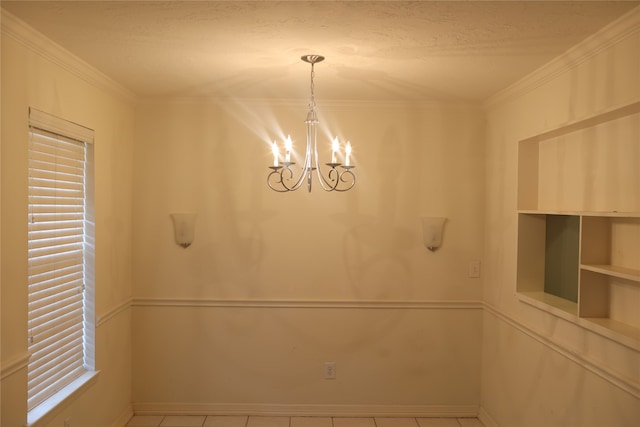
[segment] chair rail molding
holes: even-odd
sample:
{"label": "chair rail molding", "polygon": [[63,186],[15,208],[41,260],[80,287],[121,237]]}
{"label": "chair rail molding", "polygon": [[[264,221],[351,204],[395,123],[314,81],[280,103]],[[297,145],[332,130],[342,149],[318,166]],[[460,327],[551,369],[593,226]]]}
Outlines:
{"label": "chair rail molding", "polygon": [[[488,303],[484,303],[484,309],[488,313],[522,333],[544,345],[550,349],[562,355],[582,367],[635,397],[640,399],[640,381],[634,379],[621,372],[612,369],[607,365],[591,357],[566,346],[565,343],[556,337],[535,329],[513,316]],[[626,346],[617,342],[635,353],[640,353],[640,349]],[[583,325],[574,322],[570,322],[581,328],[587,329]]]}
{"label": "chair rail molding", "polygon": [[96,329],[109,321],[113,318],[117,316],[124,311],[132,307],[132,298],[128,298],[112,307],[106,311],[106,313],[96,317]]}
{"label": "chair rail molding", "polygon": [[18,372],[23,369],[26,369],[28,365],[28,362],[31,356],[31,353],[26,352],[5,362],[3,362],[0,371],[0,380],[3,380],[8,377]]}
{"label": "chair rail molding", "polygon": [[272,300],[268,299],[262,300],[254,300],[202,298],[200,299],[178,298],[135,297],[132,301],[132,307],[215,307],[238,308],[333,308],[356,309],[478,309],[482,309],[484,304],[480,301],[466,300],[438,301],[384,300]]}

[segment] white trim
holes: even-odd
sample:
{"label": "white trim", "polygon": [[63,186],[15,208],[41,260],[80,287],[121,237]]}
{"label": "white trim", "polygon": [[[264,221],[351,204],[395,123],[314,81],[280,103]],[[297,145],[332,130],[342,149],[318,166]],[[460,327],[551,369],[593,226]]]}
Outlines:
{"label": "white trim", "polygon": [[[351,99],[337,99],[329,98],[317,103],[321,116],[324,109],[339,108],[391,108],[419,110],[443,109],[480,111],[483,107],[482,103],[478,101],[441,100],[421,99],[408,99],[404,100],[392,99],[375,99],[371,100]],[[141,97],[137,100],[138,105],[155,105],[159,103],[175,105],[217,105],[227,110],[232,110],[236,107],[285,107],[306,108],[309,98],[280,98],[276,99],[264,98],[251,98],[192,96],[150,96],[148,97]]]}
{"label": "white trim", "polygon": [[79,378],[74,381],[33,409],[27,413],[27,427],[34,427],[47,424],[74,400],[85,393],[89,387],[97,382],[100,371],[88,371]]}
{"label": "white trim", "polygon": [[27,352],[15,357],[7,362],[3,362],[0,372],[0,380],[4,380],[6,378],[22,370],[27,368],[29,359],[31,358],[31,354]]}
{"label": "white trim", "polygon": [[619,43],[634,34],[640,31],[640,6],[633,9],[618,19],[536,70],[504,89],[489,97],[483,104],[485,109],[490,109],[529,92],[554,79],[558,76],[567,72],[603,51]]}
{"label": "white trim", "polygon": [[478,417],[476,417],[480,420],[484,427],[500,427],[499,425],[489,414],[482,406],[479,410]]}
{"label": "white trim", "polygon": [[[87,128],[36,109],[29,108],[29,126],[28,173],[29,214],[28,295],[28,351],[33,354],[29,361],[28,410],[32,410],[94,368],[93,355],[94,342],[93,263],[93,219],[90,210],[92,205],[90,174],[91,159],[87,154],[87,141],[93,141],[93,130]],[[56,132],[59,136],[49,135],[50,130]],[[60,193],[61,188],[67,191]]]}
{"label": "white trim", "polygon": [[589,114],[583,117],[558,124],[550,128],[529,136],[520,139],[519,142],[523,143],[528,142],[540,142],[555,138],[574,132],[597,126],[612,121],[634,115],[640,113],[640,98],[620,105],[610,106],[609,108]]}
{"label": "white trim", "polygon": [[[640,399],[640,382],[624,376],[595,360],[566,347],[562,342],[555,337],[538,331],[532,328],[509,314],[485,302],[484,306],[487,313],[491,314],[526,335],[565,357],[624,391],[632,395],[636,398]],[[578,326],[584,328],[583,324],[573,323]]]}
{"label": "white trim", "polygon": [[291,404],[267,404],[257,403],[237,404],[169,403],[150,403],[145,402],[132,404],[135,415],[246,415],[293,416],[308,416],[395,417],[476,417],[480,408],[476,405],[371,405]]}
{"label": "white trim", "polygon": [[552,210],[548,210],[520,209],[517,211],[519,214],[538,215],[561,215],[584,216],[595,216],[617,218],[640,218],[640,212],[630,212],[608,211],[595,212],[593,211],[570,211]]}
{"label": "white trim", "polygon": [[96,329],[109,321],[124,311],[130,308],[132,304],[132,297],[116,305],[110,309],[105,313],[101,315],[96,317]]}
{"label": "white trim", "polygon": [[111,425],[111,427],[125,427],[134,415],[133,409],[131,405],[129,405]]}
{"label": "white trim", "polygon": [[7,11],[2,8],[0,23],[2,35],[12,38],[43,58],[58,66],[91,85],[97,88],[105,90],[129,102],[133,102],[137,98],[133,93],[97,69],[71,53]]}
{"label": "white trim", "polygon": [[29,125],[38,129],[57,134],[67,138],[71,138],[81,142],[92,143],[94,142],[94,130],[87,127],[53,115],[29,106]]}
{"label": "white trim", "polygon": [[185,299],[141,297],[134,298],[131,305],[135,307],[212,307],[235,308],[292,308],[371,309],[483,309],[483,304],[479,301],[415,301],[399,300],[395,301],[355,300],[246,300],[204,299]]}

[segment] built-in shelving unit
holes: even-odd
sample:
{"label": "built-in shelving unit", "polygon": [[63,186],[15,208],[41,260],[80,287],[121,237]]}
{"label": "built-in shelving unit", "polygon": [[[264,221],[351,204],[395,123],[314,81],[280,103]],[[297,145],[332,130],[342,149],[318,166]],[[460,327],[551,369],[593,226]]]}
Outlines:
{"label": "built-in shelving unit", "polygon": [[635,102],[519,141],[518,166],[518,237],[517,296],[524,302],[562,317],[617,340],[640,346],[640,158],[640,102]]}

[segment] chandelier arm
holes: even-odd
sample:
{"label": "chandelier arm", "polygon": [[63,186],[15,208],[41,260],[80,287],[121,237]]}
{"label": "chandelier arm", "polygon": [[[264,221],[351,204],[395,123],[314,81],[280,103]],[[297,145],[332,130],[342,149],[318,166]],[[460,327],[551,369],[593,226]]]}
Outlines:
{"label": "chandelier arm", "polygon": [[[356,181],[355,175],[351,170],[354,166],[340,166],[344,169],[341,173],[333,165],[328,174],[328,178],[324,176],[321,172],[317,173],[322,189],[328,192],[333,191],[344,192],[350,190],[355,185]],[[347,183],[345,187],[340,187],[340,183]]]}
{"label": "chandelier arm", "polygon": [[[347,191],[355,185],[355,175],[348,169],[340,173],[335,167],[331,167],[329,171],[327,177],[322,173],[319,165],[316,172],[322,189],[328,192],[333,191]],[[339,188],[341,182],[350,183],[346,188]],[[345,178],[345,174],[349,176],[349,179]]]}
{"label": "chandelier arm", "polygon": [[[289,187],[286,183],[282,176],[281,181],[281,185],[289,191],[294,191],[300,186],[301,180],[300,178],[295,182],[293,186]],[[292,180],[294,176],[294,174],[290,167],[290,165],[287,165],[282,171],[281,175],[286,171],[288,172],[289,178],[286,180]]]}
{"label": "chandelier arm", "polygon": [[340,180],[332,178],[334,168],[330,169],[328,178],[323,175],[319,162],[319,159],[317,145],[317,128],[316,126],[317,122],[312,123],[308,123],[308,129],[307,131],[308,135],[307,139],[312,138],[312,142],[314,154],[314,158],[316,173],[319,182],[322,189],[328,192],[336,190]]}
{"label": "chandelier arm", "polygon": [[[350,170],[352,168],[350,167],[346,168],[343,172],[339,174],[339,181],[349,183],[346,188],[337,188],[337,185],[335,189],[335,190],[341,192],[345,192],[349,190],[354,186],[356,182],[356,178],[354,173]],[[348,179],[344,178],[346,174],[350,178]]]}
{"label": "chandelier arm", "polygon": [[[348,169],[341,172],[334,168],[329,171],[329,183],[324,176],[320,174],[320,178],[321,186],[324,190],[328,192],[332,191],[345,192],[351,189],[355,185],[356,181],[355,175],[352,171]],[[347,183],[347,187],[340,187],[340,183]],[[323,181],[326,183],[323,186]]]}
{"label": "chandelier arm", "polygon": [[333,166],[329,171],[327,177],[322,173],[319,165],[316,172],[322,189],[328,192],[333,191],[341,191],[338,187],[341,181],[341,175]]}
{"label": "chandelier arm", "polygon": [[[284,166],[272,167],[273,171],[267,176],[267,182],[269,187],[273,190],[279,192],[284,192],[295,191],[301,185],[302,179],[298,179],[293,186],[289,186],[286,182],[292,180],[294,175],[290,167],[294,163],[289,163]],[[275,186],[273,182],[276,177]],[[287,176],[285,176],[285,172]]]}
{"label": "chandelier arm", "polygon": [[[301,186],[304,181],[305,174],[303,170],[301,174],[297,179],[297,180],[293,186],[289,188],[288,187],[288,191],[294,191],[301,187]],[[293,172],[292,175],[293,177]]]}
{"label": "chandelier arm", "polygon": [[[280,192],[287,192],[292,190],[286,185],[284,181],[285,179],[283,175],[285,170],[288,170],[288,167],[283,168],[281,165],[276,167],[271,167],[272,171],[267,177],[267,183],[270,188],[275,191]],[[276,181],[273,184],[272,181]]]}
{"label": "chandelier arm", "polygon": [[[290,187],[288,187],[288,191],[294,191],[300,188],[305,181],[308,180],[308,172],[310,169],[311,164],[310,151],[307,146],[307,148],[305,151],[305,156],[304,161],[301,168],[300,175],[297,179],[294,185]],[[293,178],[293,173],[289,168],[290,178]]]}
{"label": "chandelier arm", "polygon": [[[270,167],[273,171],[267,175],[267,183],[270,188],[275,191],[280,192],[285,192],[289,191],[286,187],[282,185],[282,171],[279,169],[283,168],[279,166],[273,166],[275,167]],[[276,185],[272,184],[272,180],[274,180]]]}
{"label": "chandelier arm", "polygon": [[278,192],[285,192],[292,191],[284,187],[279,188],[272,185],[272,184],[269,177],[274,174],[278,175],[278,172],[274,172],[270,173],[267,179],[267,183],[269,187],[270,188],[275,191]]}

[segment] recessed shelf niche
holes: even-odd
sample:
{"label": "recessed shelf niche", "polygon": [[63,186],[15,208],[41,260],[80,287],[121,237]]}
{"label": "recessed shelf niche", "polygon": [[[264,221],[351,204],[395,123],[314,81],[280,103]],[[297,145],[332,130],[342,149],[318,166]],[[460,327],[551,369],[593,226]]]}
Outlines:
{"label": "recessed shelf niche", "polygon": [[612,338],[640,348],[640,170],[638,166],[640,149],[640,101],[580,120],[520,141],[518,156],[518,251],[516,292],[521,301],[555,314]]}

